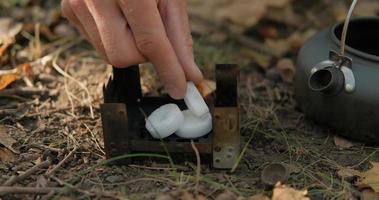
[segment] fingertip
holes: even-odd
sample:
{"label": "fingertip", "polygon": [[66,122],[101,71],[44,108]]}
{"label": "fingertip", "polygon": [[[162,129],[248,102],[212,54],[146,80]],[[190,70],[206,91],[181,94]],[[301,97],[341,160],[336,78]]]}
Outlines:
{"label": "fingertip", "polygon": [[198,84],[202,82],[203,78],[204,78],[202,73],[197,64],[196,65],[195,63],[191,65],[190,70],[186,70],[185,69],[186,73],[187,80],[194,82],[196,84]]}
{"label": "fingertip", "polygon": [[176,100],[183,99],[186,93],[186,85],[187,85],[186,81],[181,81],[178,83],[168,83],[166,86],[166,88],[168,92],[171,97],[172,98]]}

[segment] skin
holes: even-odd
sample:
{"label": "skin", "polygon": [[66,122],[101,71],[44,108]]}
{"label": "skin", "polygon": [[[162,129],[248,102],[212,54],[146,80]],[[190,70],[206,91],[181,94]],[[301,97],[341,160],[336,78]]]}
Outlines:
{"label": "skin", "polygon": [[188,19],[186,7],[186,0],[62,0],[62,13],[82,34],[86,39],[92,43],[95,48],[106,61],[116,67],[125,67],[149,61],[153,63],[158,74],[165,86],[171,97],[175,99],[182,99],[185,94],[187,81],[192,81],[198,84],[203,79],[202,74],[195,62],[192,48],[193,44]]}

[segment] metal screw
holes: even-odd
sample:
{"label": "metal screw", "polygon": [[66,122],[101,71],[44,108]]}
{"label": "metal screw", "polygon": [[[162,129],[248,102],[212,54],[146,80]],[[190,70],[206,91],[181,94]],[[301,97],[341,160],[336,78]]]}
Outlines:
{"label": "metal screw", "polygon": [[221,151],[221,147],[217,146],[213,149],[217,152],[220,152]]}

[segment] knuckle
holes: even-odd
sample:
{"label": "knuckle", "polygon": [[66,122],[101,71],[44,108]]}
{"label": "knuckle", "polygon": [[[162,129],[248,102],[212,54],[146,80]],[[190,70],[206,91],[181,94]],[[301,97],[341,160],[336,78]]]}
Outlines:
{"label": "knuckle", "polygon": [[192,49],[194,45],[194,43],[191,35],[190,34],[186,37],[185,41],[185,45],[190,49]]}
{"label": "knuckle", "polygon": [[136,44],[138,48],[141,52],[142,53],[146,55],[149,55],[155,51],[160,45],[160,40],[162,40],[163,39],[153,35],[147,35],[149,36],[142,36],[138,39],[136,40]]}
{"label": "knuckle", "polygon": [[145,61],[144,59],[139,58],[130,56],[116,55],[109,55],[109,54],[107,55],[109,63],[110,64],[116,67],[127,67],[133,65],[139,64]]}
{"label": "knuckle", "polygon": [[82,10],[82,8],[86,6],[86,4],[84,0],[66,0],[69,2],[70,6],[71,7],[73,11],[78,11]]}
{"label": "knuckle", "polygon": [[109,62],[112,65],[116,67],[125,67],[129,65],[129,64],[128,60],[123,58],[119,56],[108,56]]}
{"label": "knuckle", "polygon": [[68,4],[68,0],[64,0],[61,2],[61,6],[62,16],[66,18],[71,16],[72,15],[72,11]]}

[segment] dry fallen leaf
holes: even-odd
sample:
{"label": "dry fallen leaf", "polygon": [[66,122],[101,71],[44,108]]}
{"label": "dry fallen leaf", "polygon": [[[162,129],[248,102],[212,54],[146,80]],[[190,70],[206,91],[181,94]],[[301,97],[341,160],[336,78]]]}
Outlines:
{"label": "dry fallen leaf", "polygon": [[370,189],[366,189],[362,191],[361,194],[360,199],[363,200],[379,200],[379,194],[374,192],[374,191]]}
{"label": "dry fallen leaf", "polygon": [[355,174],[356,175],[360,177],[360,178],[357,183],[356,183],[359,188],[369,188],[373,189],[376,193],[379,193],[379,163],[377,162],[372,162],[373,167],[369,170],[365,172],[360,172],[356,171]]}
{"label": "dry fallen leaf", "polygon": [[0,126],[0,144],[5,147],[12,151],[12,152],[17,153],[17,151],[13,149],[12,145],[17,142],[16,141],[16,140],[11,137],[8,133],[8,129],[5,127],[1,125]]}
{"label": "dry fallen leaf", "polygon": [[15,157],[15,154],[11,151],[8,149],[4,147],[0,147],[0,161],[2,162],[13,161]]}
{"label": "dry fallen leaf", "polygon": [[247,58],[251,59],[256,63],[257,63],[259,67],[266,71],[270,67],[271,61],[271,57],[266,54],[255,51],[250,49],[244,48],[241,51],[241,55]]}
{"label": "dry fallen leaf", "polygon": [[172,195],[166,194],[160,194],[162,195],[158,195],[155,200],[174,200],[176,199],[171,196]]}
{"label": "dry fallen leaf", "polygon": [[188,9],[190,13],[207,19],[211,19],[219,23],[222,22],[227,22],[228,24],[237,25],[243,28],[247,28],[254,25],[263,17],[266,12],[266,2],[259,0],[209,0],[205,1],[201,0],[190,0],[188,3]]}
{"label": "dry fallen leaf", "polygon": [[359,171],[346,167],[341,168],[338,172],[337,170],[337,174],[340,178],[347,179],[351,179],[355,177],[356,176],[355,174]]}
{"label": "dry fallen leaf", "polygon": [[282,8],[288,5],[292,0],[265,0],[264,2],[269,6],[271,7]]}
{"label": "dry fallen leaf", "polygon": [[204,79],[200,84],[196,85],[197,88],[202,96],[205,97],[213,93],[216,89],[216,83],[213,81]]}
{"label": "dry fallen leaf", "polygon": [[3,43],[3,41],[10,38],[14,38],[22,29],[22,24],[18,23],[15,24],[11,18],[0,18],[0,43]]}
{"label": "dry fallen leaf", "polygon": [[287,82],[292,82],[294,78],[296,72],[296,68],[292,60],[287,58],[279,60],[276,66],[283,80]]}
{"label": "dry fallen leaf", "polygon": [[229,191],[226,191],[217,196],[215,200],[236,200],[238,197],[233,193]]}
{"label": "dry fallen leaf", "polygon": [[6,50],[12,45],[13,41],[13,39],[11,38],[6,38],[5,40],[4,38],[2,42],[0,42],[1,45],[0,46],[0,59],[2,58]]}
{"label": "dry fallen leaf", "polygon": [[272,200],[310,200],[309,196],[308,198],[307,195],[307,190],[297,190],[293,188],[287,186],[280,183],[277,183],[274,188],[273,193]]}
{"label": "dry fallen leaf", "polygon": [[250,196],[252,197],[247,198],[247,200],[270,200],[270,198],[262,194],[257,194],[259,195]]}
{"label": "dry fallen leaf", "polygon": [[354,11],[354,15],[359,16],[366,16],[372,17],[370,16],[375,16],[378,14],[379,10],[379,6],[378,2],[374,0],[375,1],[363,1],[357,4],[355,9]]}
{"label": "dry fallen leaf", "polygon": [[338,148],[339,149],[341,150],[350,148],[354,146],[354,144],[350,141],[346,139],[339,136],[335,135],[333,138],[334,143]]}
{"label": "dry fallen leaf", "polygon": [[216,15],[216,17],[221,19],[224,21],[228,21],[233,23],[234,24],[239,25],[243,27],[250,27],[257,24],[262,17],[263,17],[266,12],[266,6],[264,1],[258,0],[233,0],[235,1],[230,1],[227,3],[223,5],[219,9],[215,11]]}
{"label": "dry fallen leaf", "polygon": [[[15,69],[11,70],[7,70],[6,72],[2,73],[0,73],[0,90],[2,90],[15,81],[19,79],[23,76],[27,75],[31,68],[31,64],[27,63],[28,64],[22,64],[16,67]],[[1,70],[0,72],[2,72]]]}
{"label": "dry fallen leaf", "polygon": [[196,199],[194,196],[194,195],[186,191],[185,191],[180,198],[180,200],[206,200],[206,199],[203,195],[199,194]]}

